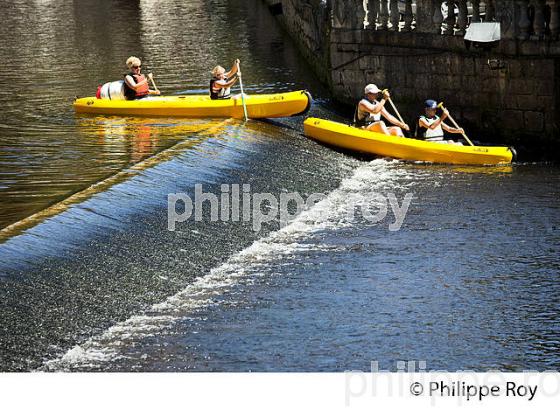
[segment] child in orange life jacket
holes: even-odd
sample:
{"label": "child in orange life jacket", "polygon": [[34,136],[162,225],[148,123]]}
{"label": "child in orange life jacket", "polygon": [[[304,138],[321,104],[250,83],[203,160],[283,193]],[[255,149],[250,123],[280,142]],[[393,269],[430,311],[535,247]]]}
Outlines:
{"label": "child in orange life jacket", "polygon": [[159,90],[149,90],[148,78],[152,78],[152,73],[149,73],[147,78],[140,73],[141,69],[141,60],[136,57],[132,56],[127,59],[126,64],[130,71],[130,74],[125,75],[124,80],[125,87],[124,88],[126,100],[140,99],[148,95],[161,95]]}

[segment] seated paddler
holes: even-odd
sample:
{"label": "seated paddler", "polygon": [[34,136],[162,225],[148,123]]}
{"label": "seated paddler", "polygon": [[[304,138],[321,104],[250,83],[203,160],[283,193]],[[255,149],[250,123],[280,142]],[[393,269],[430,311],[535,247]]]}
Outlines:
{"label": "seated paddler", "polygon": [[136,57],[132,56],[127,59],[126,64],[130,72],[124,76],[124,93],[127,100],[141,99],[149,95],[160,95],[160,90],[152,90],[149,88],[148,79],[152,79],[152,73],[149,73],[147,77],[141,74],[141,60]]}
{"label": "seated paddler", "polygon": [[240,61],[237,58],[228,72],[221,66],[216,66],[212,71],[212,78],[210,81],[210,97],[212,100],[221,99],[227,99],[231,98],[231,88],[236,82],[241,75],[238,69]]}
{"label": "seated paddler", "polygon": [[[392,115],[386,110],[385,105],[390,96],[389,90],[382,91],[374,84],[368,84],[364,90],[364,96],[357,105],[354,116],[354,126],[359,127],[376,132],[400,137],[404,137],[403,130],[409,131],[409,126]],[[382,117],[394,126],[388,127],[383,120]],[[381,101],[377,100],[381,94]]]}
{"label": "seated paddler", "polygon": [[436,114],[437,112],[438,105],[436,101],[431,99],[425,100],[425,114],[418,117],[417,125],[415,134],[416,138],[425,140],[430,142],[456,144],[457,145],[463,145],[462,143],[449,140],[445,140],[444,130],[446,132],[457,134],[463,134],[464,130],[461,128],[455,128],[445,124],[444,120],[450,115],[447,109],[443,108],[441,117]]}

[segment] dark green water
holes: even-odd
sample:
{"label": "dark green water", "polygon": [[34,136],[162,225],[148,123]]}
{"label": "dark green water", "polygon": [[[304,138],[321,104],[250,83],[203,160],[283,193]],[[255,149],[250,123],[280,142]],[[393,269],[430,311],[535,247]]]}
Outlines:
{"label": "dark green water", "polygon": [[[260,1],[79,1],[3,2],[0,90],[3,106],[0,116],[0,227],[4,228],[49,208],[15,229],[4,229],[0,249],[0,370],[60,370],[167,371],[202,370],[245,371],[315,371],[368,370],[372,360],[393,371],[398,360],[425,360],[429,369],[557,370],[560,363],[559,204],[560,169],[551,165],[523,164],[500,168],[481,168],[416,165],[384,160],[360,161],[303,138],[301,117],[267,122],[76,117],[70,105],[75,95],[93,95],[98,84],[122,77],[128,55],[140,56],[147,71],[153,71],[159,87],[166,94],[206,92],[210,68],[241,58],[246,92],[276,92],[308,88],[316,99],[310,115],[334,118],[327,95]],[[256,233],[248,222],[183,222],[174,233],[167,230],[167,194],[179,192],[193,194],[195,184],[203,184],[206,191],[220,192],[220,184],[250,184],[253,192],[325,193],[329,196],[282,229],[273,221]],[[356,202],[367,205],[373,194],[403,196],[408,193],[414,197],[401,230],[388,231],[389,220],[374,224],[362,216],[347,217]]]}

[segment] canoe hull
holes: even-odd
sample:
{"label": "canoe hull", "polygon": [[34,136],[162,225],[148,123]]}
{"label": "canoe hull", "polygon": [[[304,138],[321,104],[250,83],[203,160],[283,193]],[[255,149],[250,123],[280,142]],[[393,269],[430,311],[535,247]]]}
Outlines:
{"label": "canoe hull", "polygon": [[305,135],[322,143],[352,151],[405,160],[449,164],[480,165],[488,165],[507,164],[511,163],[513,157],[512,150],[507,147],[465,146],[442,144],[407,138],[399,138],[365,130],[332,121],[315,118],[308,118],[304,123],[304,131]]}
{"label": "canoe hull", "polygon": [[[212,100],[207,96],[197,95],[188,95],[186,96],[152,97],[139,100],[106,100],[89,97],[79,98],[73,103],[76,113],[82,113],[104,115],[145,116],[188,117],[196,118],[209,117],[244,118],[242,99]],[[311,103],[311,95],[305,91],[295,91],[286,93],[272,94],[250,95],[246,97],[247,110],[249,118],[273,118],[286,117],[305,114],[309,110]]]}

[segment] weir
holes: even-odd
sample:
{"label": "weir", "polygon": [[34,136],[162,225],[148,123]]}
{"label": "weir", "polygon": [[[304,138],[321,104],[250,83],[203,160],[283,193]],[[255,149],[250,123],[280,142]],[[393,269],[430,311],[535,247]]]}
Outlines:
{"label": "weir", "polygon": [[[558,104],[560,81],[560,0],[479,1],[403,0],[265,0],[323,82],[328,85],[335,100],[352,106],[362,94],[364,85],[370,82],[390,89],[394,100],[410,125],[421,112],[423,100],[430,98],[445,102],[459,122],[478,138],[514,144],[551,146],[559,143],[560,110]],[[465,34],[471,25],[480,22],[495,22],[499,24],[501,40],[483,43],[465,41]]]}

